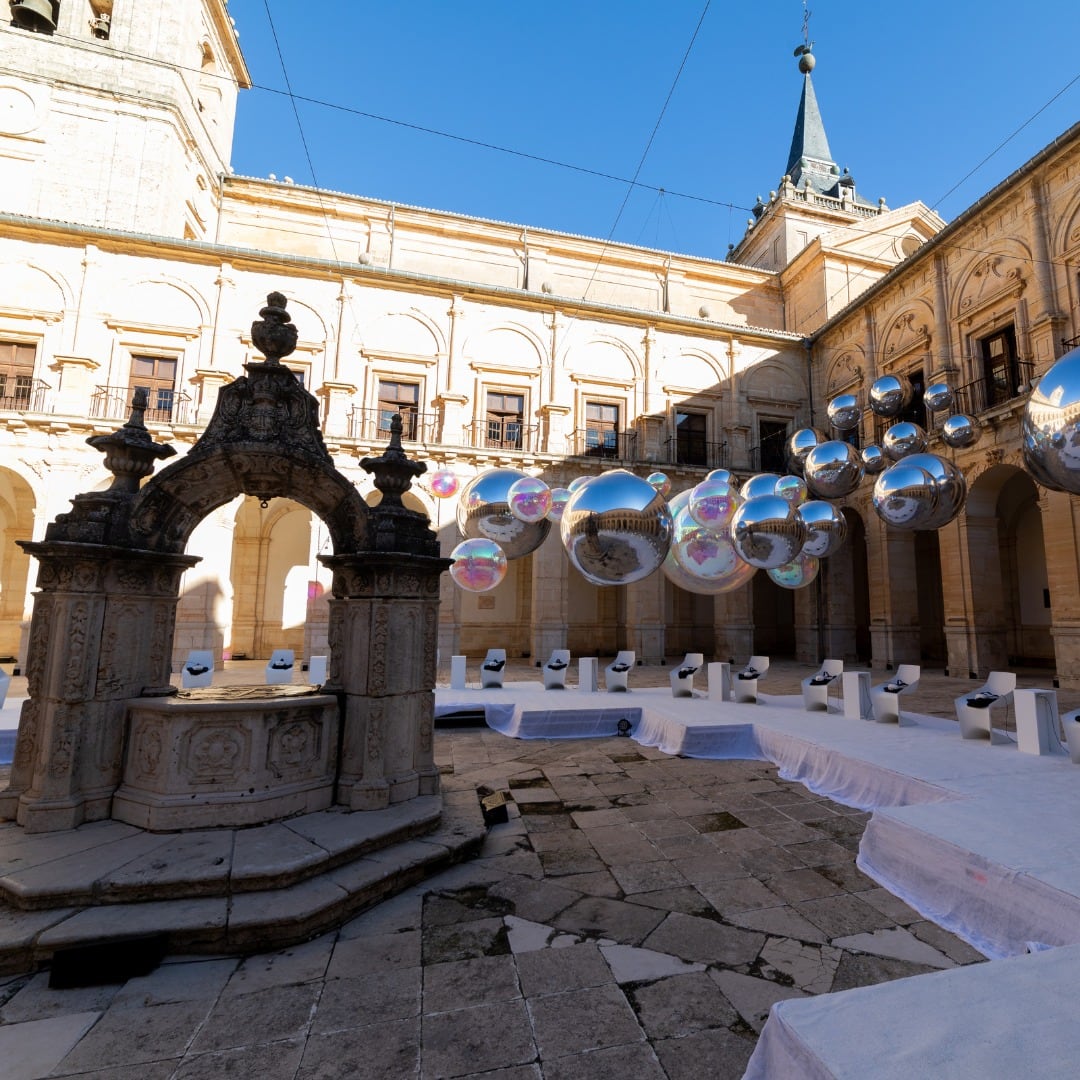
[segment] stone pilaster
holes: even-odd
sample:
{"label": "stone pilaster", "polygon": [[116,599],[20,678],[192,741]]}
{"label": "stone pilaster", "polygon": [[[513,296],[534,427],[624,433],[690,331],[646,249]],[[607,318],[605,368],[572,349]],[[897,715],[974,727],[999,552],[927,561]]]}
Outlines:
{"label": "stone pilaster", "polygon": [[59,383],[54,401],[53,411],[58,414],[79,415],[85,414],[93,393],[93,373],[101,366],[98,362],[88,357],[55,355],[51,368],[59,375]]}
{"label": "stone pilaster", "polygon": [[920,655],[920,634],[918,616],[918,593],[915,587],[916,571],[914,533],[890,528],[878,520],[867,524],[868,572],[872,611],[871,632],[873,664],[875,668],[893,667]]}
{"label": "stone pilaster", "polygon": [[572,574],[565,548],[556,538],[541,544],[532,555],[531,606],[532,614],[530,648],[532,658],[545,663],[553,650],[567,648],[568,592]]}
{"label": "stone pilaster", "polygon": [[348,433],[350,404],[358,388],[350,382],[326,380],[316,392],[322,406],[321,429],[326,436],[345,437]]}
{"label": "stone pilaster", "polygon": [[661,572],[656,572],[641,580],[621,587],[626,590],[624,610],[627,614],[627,624],[625,628],[625,639],[629,648],[635,651],[637,661],[647,664],[661,664],[666,656],[666,624],[664,604],[664,588],[666,579]]}

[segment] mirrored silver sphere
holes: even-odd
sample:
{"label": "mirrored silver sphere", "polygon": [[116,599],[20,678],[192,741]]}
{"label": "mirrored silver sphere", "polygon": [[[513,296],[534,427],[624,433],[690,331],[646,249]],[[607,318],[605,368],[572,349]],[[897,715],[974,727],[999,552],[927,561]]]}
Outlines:
{"label": "mirrored silver sphere", "polygon": [[870,444],[863,448],[860,455],[866,475],[876,475],[880,473],[889,465],[889,461],[881,447],[875,444]]}
{"label": "mirrored silver sphere", "polygon": [[789,474],[780,477],[776,482],[774,489],[774,493],[796,507],[805,502],[809,497],[809,492],[804,479],[800,476]]}
{"label": "mirrored silver sphere", "polygon": [[765,569],[781,566],[795,558],[801,550],[806,538],[805,527],[795,508],[781,497],[774,495],[752,497],[736,510],[731,526],[731,538],[738,555],[752,566]]}
{"label": "mirrored silver sphere", "polygon": [[936,508],[921,528],[938,529],[952,521],[961,511],[966,500],[967,488],[966,479],[960,469],[944,457],[931,453],[910,455],[904,461],[924,470],[933,479],[936,493]]}
{"label": "mirrored silver sphere", "polygon": [[500,468],[485,471],[473,478],[462,488],[456,511],[457,525],[464,539],[491,539],[499,545],[508,560],[520,558],[534,551],[547,536],[551,528],[551,522],[545,519],[533,522],[522,521],[512,513],[509,502],[509,489],[517,481],[527,478],[527,474],[516,469]]}
{"label": "mirrored silver sphere", "polygon": [[820,562],[818,558],[803,551],[789,563],[777,568],[772,568],[767,571],[768,576],[778,585],[784,588],[792,590],[801,589],[812,583],[817,576],[820,568]]}
{"label": "mirrored silver sphere", "polygon": [[806,455],[815,447],[821,443],[827,441],[827,436],[816,428],[802,428],[795,431],[789,438],[786,445],[787,468],[793,475],[803,476],[803,467]]}
{"label": "mirrored silver sphere", "polygon": [[1026,466],[1039,484],[1054,490],[1080,494],[1080,348],[1074,348],[1055,362],[1041,378],[1029,397],[1024,409],[1022,421],[1023,454]]}
{"label": "mirrored silver sphere", "polygon": [[978,439],[979,433],[975,420],[966,414],[961,413],[950,416],[943,422],[941,430],[942,438],[946,445],[955,449],[961,449],[974,445]]}
{"label": "mirrored silver sphere", "polygon": [[732,485],[737,486],[736,482],[733,475],[728,469],[718,468],[709,472],[706,476],[705,480],[721,480]]}
{"label": "mirrored silver sphere", "polygon": [[915,530],[928,528],[937,506],[937,489],[933,477],[925,470],[908,459],[897,463],[884,470],[876,479],[872,497],[872,503],[877,514],[886,524],[898,529]]}
{"label": "mirrored silver sphere", "polygon": [[780,479],[779,475],[774,473],[759,473],[749,478],[742,486],[739,492],[740,498],[745,501],[752,498],[774,494],[776,482]]}
{"label": "mirrored silver sphere", "polygon": [[882,447],[886,455],[893,461],[898,461],[911,454],[925,452],[927,445],[927,435],[923,428],[914,422],[902,421],[894,424],[886,430],[882,439]]}
{"label": "mirrored silver sphere", "polygon": [[798,507],[797,512],[806,529],[806,537],[801,552],[820,558],[826,557],[834,552],[843,544],[847,534],[847,522],[842,512],[831,503],[819,500],[811,500]]}
{"label": "mirrored silver sphere", "polygon": [[843,432],[851,430],[859,426],[862,411],[857,394],[843,394],[834,398],[828,403],[827,412],[831,425],[839,431]]}
{"label": "mirrored silver sphere", "polygon": [[863,467],[860,453],[850,444],[840,440],[832,440],[818,446],[808,454],[804,466],[804,473],[807,485],[812,496],[818,499],[838,499],[846,496],[856,489],[863,476]]}
{"label": "mirrored silver sphere", "polygon": [[671,511],[663,496],[647,481],[626,470],[619,469],[605,472],[574,492],[564,510],[560,527],[561,538],[571,562],[586,579],[597,585],[627,584],[642,579],[660,568],[670,549],[673,525]]}
{"label": "mirrored silver sphere", "polygon": [[684,507],[674,516],[672,544],[667,561],[673,559],[683,572],[677,584],[696,592],[704,592],[702,585],[712,594],[727,592],[739,587],[752,577],[755,569],[741,559],[735,549],[727,529],[721,531],[703,527],[692,517],[689,505]]}
{"label": "mirrored silver sphere", "polygon": [[884,375],[875,380],[869,391],[869,400],[872,411],[877,415],[888,418],[895,417],[910,404],[913,391],[909,379],[903,375]]}
{"label": "mirrored silver sphere", "polygon": [[935,383],[925,389],[923,399],[926,408],[933,412],[945,411],[952,407],[954,399],[954,393],[947,383]]}

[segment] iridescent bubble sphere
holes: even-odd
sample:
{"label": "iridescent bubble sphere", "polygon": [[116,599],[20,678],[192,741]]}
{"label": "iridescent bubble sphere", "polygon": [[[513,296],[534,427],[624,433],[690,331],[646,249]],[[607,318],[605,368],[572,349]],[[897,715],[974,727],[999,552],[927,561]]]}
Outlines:
{"label": "iridescent bubble sphere", "polygon": [[478,593],[488,591],[498,585],[505,577],[508,565],[507,557],[498,544],[490,540],[481,538],[466,540],[457,545],[449,556],[452,561],[449,572],[455,584],[466,591]]}
{"label": "iridescent bubble sphere", "polygon": [[793,475],[786,475],[779,478],[774,487],[774,494],[784,499],[792,505],[797,507],[809,498],[808,488],[802,477]]}
{"label": "iridescent bubble sphere", "polygon": [[545,519],[535,522],[522,521],[511,512],[508,500],[510,487],[517,481],[528,477],[517,469],[502,468],[485,471],[473,478],[462,489],[457,508],[457,524],[464,539],[486,539],[495,541],[510,560],[522,557],[539,547],[550,531],[551,523]]}
{"label": "iridescent bubble sphere", "polygon": [[726,531],[722,533],[702,526],[690,514],[689,507],[684,507],[674,519],[671,552],[679,566],[694,578],[711,581],[728,578],[736,568],[747,565],[739,558]]}
{"label": "iridescent bubble sphere", "polygon": [[564,509],[572,494],[568,488],[561,487],[551,488],[551,503],[548,510],[547,516],[549,520],[556,523],[561,522]]}
{"label": "iridescent bubble sphere", "polygon": [[947,459],[936,454],[924,453],[909,456],[904,461],[924,470],[932,479],[935,487],[936,505],[923,527],[929,529],[938,529],[952,521],[961,511],[966,500],[967,488],[966,479],[960,469]]}
{"label": "iridescent bubble sphere", "polygon": [[738,558],[735,566],[728,575],[709,580],[696,577],[682,568],[675,559],[673,552],[670,550],[662,565],[662,571],[665,577],[675,585],[688,592],[703,595],[721,595],[735,590],[747,584],[758,570]]}
{"label": "iridescent bubble sphere", "polygon": [[847,522],[842,512],[831,503],[818,500],[811,500],[798,507],[797,512],[806,529],[806,537],[801,552],[821,559],[832,554],[843,544],[847,534]]}
{"label": "iridescent bubble sphere", "polygon": [[817,577],[820,566],[819,558],[803,552],[790,562],[779,567],[772,568],[767,571],[768,575],[777,585],[790,590],[797,590],[810,584]]}
{"label": "iridescent bubble sphere", "polygon": [[888,418],[895,417],[910,404],[913,391],[909,379],[903,375],[884,375],[875,380],[869,391],[869,399],[872,410],[876,415]]}
{"label": "iridescent bubble sphere", "polygon": [[875,511],[885,523],[895,528],[906,530],[927,529],[937,507],[937,490],[933,477],[924,469],[907,459],[897,463],[884,470],[876,479],[872,499]]}
{"label": "iridescent bubble sphere", "polygon": [[887,429],[882,438],[882,447],[886,455],[893,461],[898,461],[911,454],[925,452],[927,445],[927,438],[926,433],[920,425],[907,421],[902,421],[894,424]]}
{"label": "iridescent bubble sphere", "polygon": [[605,472],[574,492],[564,510],[560,528],[561,537],[571,563],[587,580],[598,585],[628,584],[640,580],[660,568],[670,549],[673,525],[671,512],[664,498],[644,479],[626,470],[618,469]]}
{"label": "iridescent bubble sphere", "polygon": [[432,473],[430,479],[430,486],[433,496],[442,499],[453,497],[458,492],[460,485],[459,479],[453,470],[447,467],[441,467]]}
{"label": "iridescent bubble sphere", "polygon": [[962,449],[973,445],[978,439],[979,432],[975,420],[967,414],[960,413],[949,416],[943,423],[941,429],[942,438],[946,445],[954,449]]}
{"label": "iridescent bubble sphere", "polygon": [[568,485],[568,490],[572,493],[576,491],[594,478],[590,476],[579,476],[570,481]]}
{"label": "iridescent bubble sphere", "polygon": [[764,569],[774,568],[791,561],[800,552],[805,541],[805,527],[795,508],[777,495],[765,495],[748,499],[736,511],[731,524],[731,538],[736,551],[743,560],[753,566]]}
{"label": "iridescent bubble sphere", "polygon": [[789,438],[786,446],[787,462],[787,468],[794,474],[800,476],[804,475],[804,463],[806,457],[812,449],[821,443],[827,441],[827,435],[814,428],[803,428],[795,431]]}
{"label": "iridescent bubble sphere", "polygon": [[845,497],[855,490],[863,477],[862,459],[858,451],[849,443],[839,440],[832,440],[816,447],[807,456],[804,467],[806,483],[812,496],[819,499],[837,499]]}
{"label": "iridescent bubble sphere", "polygon": [[525,476],[511,484],[507,494],[507,498],[511,513],[520,520],[527,523],[536,523],[547,517],[551,504],[551,490],[545,482],[535,477]]}
{"label": "iridescent bubble sphere", "polygon": [[690,514],[699,525],[715,531],[726,530],[730,524],[731,519],[741,500],[733,484],[724,480],[707,478],[690,490],[686,505]]}
{"label": "iridescent bubble sphere", "polygon": [[924,390],[923,401],[927,409],[933,412],[945,411],[953,407],[954,395],[952,390],[947,383],[933,383]]}
{"label": "iridescent bubble sphere", "polygon": [[668,476],[662,472],[653,472],[646,478],[647,482],[665,498],[669,495],[671,488],[671,482]]}
{"label": "iridescent bubble sphere", "polygon": [[827,405],[827,415],[832,426],[839,431],[844,432],[851,430],[859,426],[862,412],[858,396],[853,394],[842,394],[832,399]]}
{"label": "iridescent bubble sphere", "polygon": [[780,477],[774,473],[760,473],[750,477],[742,486],[739,492],[740,498],[744,501],[761,496],[775,495],[775,486]]}
{"label": "iridescent bubble sphere", "polygon": [[864,470],[867,475],[876,475],[880,473],[889,465],[889,461],[881,448],[875,444],[869,444],[861,450],[861,458]]}

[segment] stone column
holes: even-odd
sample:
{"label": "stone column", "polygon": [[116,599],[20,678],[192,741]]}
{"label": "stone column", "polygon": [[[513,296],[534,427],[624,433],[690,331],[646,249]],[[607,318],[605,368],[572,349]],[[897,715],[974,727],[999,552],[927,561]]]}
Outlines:
{"label": "stone column", "polygon": [[321,428],[324,435],[341,438],[349,435],[349,409],[350,403],[357,391],[357,387],[350,382],[325,380],[316,393],[321,403]]}
{"label": "stone column", "polygon": [[568,590],[572,572],[565,549],[556,536],[541,544],[532,555],[531,607],[532,611],[530,649],[531,656],[542,663],[547,661],[553,650],[567,648]]}
{"label": "stone column", "polygon": [[[1080,502],[1071,495],[1039,488],[1039,498],[1052,619],[1051,632],[1061,687],[1067,689],[1080,689],[1080,576],[1077,569],[1076,553],[1080,544]],[[1072,676],[1061,673],[1072,672]]]}
{"label": "stone column", "polygon": [[27,656],[29,698],[23,705],[9,790],[0,795],[0,817],[15,818],[29,833],[67,829],[109,816],[111,799],[122,774],[127,701],[151,688],[168,686],[179,578],[198,558],[123,549],[106,545],[48,541],[21,545],[40,562]]}
{"label": "stone column", "polygon": [[627,647],[634,650],[637,661],[647,664],[661,664],[666,655],[666,627],[664,603],[664,586],[667,579],[658,571],[643,579],[625,586],[626,635]]}
{"label": "stone column", "polygon": [[196,422],[201,425],[205,425],[209,421],[217,406],[218,394],[222,386],[233,381],[234,376],[225,371],[207,368],[196,369],[192,380],[198,387],[198,399],[196,409]]}
{"label": "stone column", "polygon": [[355,810],[381,809],[391,804],[438,791],[438,771],[433,758],[433,718],[439,582],[447,560],[393,552],[374,552],[321,558],[334,574],[329,631],[331,662],[326,691],[338,693],[342,702],[343,738],[336,802]]}
{"label": "stone column", "polygon": [[720,594],[714,598],[714,646],[717,659],[742,664],[754,653],[753,594],[753,582],[728,594]]}
{"label": "stone column", "polygon": [[55,397],[53,411],[58,414],[85,416],[93,393],[92,375],[101,366],[98,362],[88,357],[55,355],[51,369],[59,374],[59,383]]}
{"label": "stone column", "polygon": [[914,533],[889,528],[881,521],[867,527],[867,553],[871,616],[871,632],[873,663],[875,668],[890,667],[920,655],[920,642]]}

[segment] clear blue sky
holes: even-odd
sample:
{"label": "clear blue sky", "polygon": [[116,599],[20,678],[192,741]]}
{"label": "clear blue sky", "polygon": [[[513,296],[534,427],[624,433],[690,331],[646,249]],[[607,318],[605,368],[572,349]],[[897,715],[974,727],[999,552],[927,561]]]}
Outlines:
{"label": "clear blue sky", "polygon": [[[792,50],[802,42],[802,0],[711,0],[677,81],[706,0],[542,0],[398,0],[297,3],[293,0],[230,0],[255,88],[242,93],[232,163],[238,175],[291,177],[301,183],[403,203],[719,258],[741,237],[754,198],[776,188],[786,163],[802,82]],[[814,84],[834,159],[853,173],[861,196],[895,207],[919,199],[951,219],[1080,118],[1080,9],[1074,1],[1052,0],[1023,9],[1014,3],[924,0],[887,4],[811,0],[809,31],[817,61]],[[627,184],[416,130],[413,125],[630,180],[636,172],[673,83],[673,92],[638,179],[668,194],[636,188],[625,203]],[[293,94],[329,105],[298,101],[299,124],[286,94],[286,77]]]}

